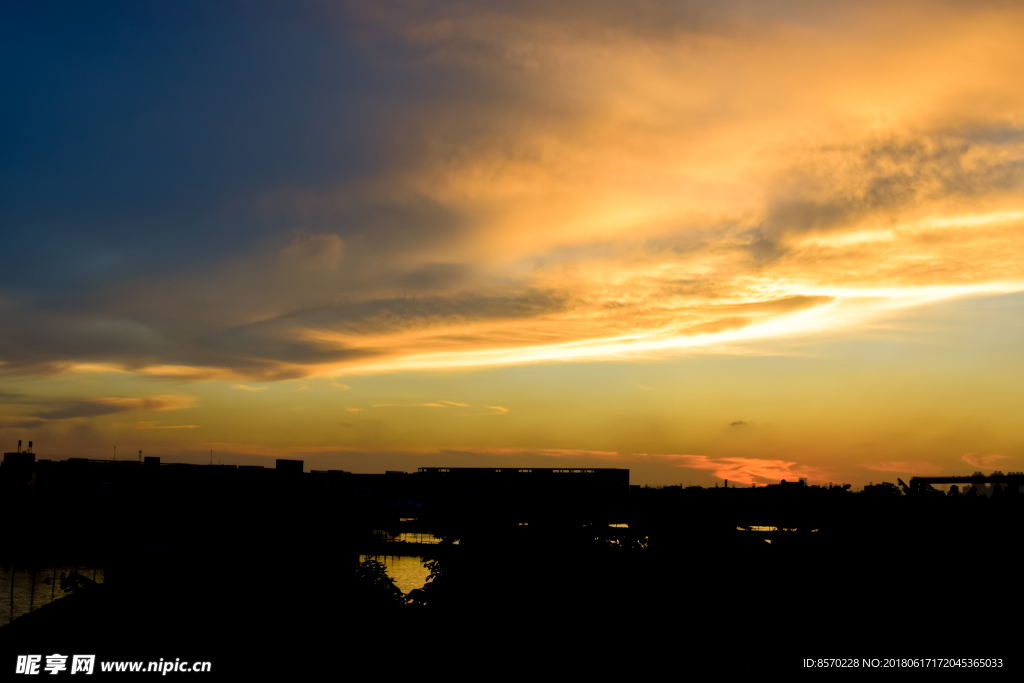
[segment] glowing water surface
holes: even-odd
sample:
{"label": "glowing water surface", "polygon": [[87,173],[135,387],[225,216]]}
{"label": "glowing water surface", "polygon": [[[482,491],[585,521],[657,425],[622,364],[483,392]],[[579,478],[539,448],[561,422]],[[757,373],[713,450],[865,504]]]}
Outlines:
{"label": "glowing water surface", "polygon": [[[386,566],[388,575],[394,579],[397,586],[403,593],[408,594],[411,590],[421,588],[425,585],[429,571],[424,567],[422,558],[410,556],[388,556],[380,555],[375,558]],[[360,555],[360,561],[366,560],[367,555]]]}
{"label": "glowing water surface", "polygon": [[104,569],[64,566],[52,567],[34,572],[6,565],[0,568],[0,626],[4,626],[19,617],[68,594],[60,586],[61,573],[70,574],[77,569],[84,577],[102,584],[105,578]]}

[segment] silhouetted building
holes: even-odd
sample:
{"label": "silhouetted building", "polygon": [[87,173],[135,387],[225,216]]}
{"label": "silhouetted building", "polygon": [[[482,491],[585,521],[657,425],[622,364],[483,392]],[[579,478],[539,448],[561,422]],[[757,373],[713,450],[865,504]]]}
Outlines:
{"label": "silhouetted building", "polygon": [[958,486],[960,491],[966,493],[974,486],[978,495],[990,496],[998,486],[1003,492],[1010,491],[1017,493],[1024,493],[1024,473],[1018,472],[1010,472],[1006,474],[997,471],[986,477],[982,472],[976,472],[969,477],[958,476],[940,477],[915,477],[910,480],[909,489],[913,492],[921,490],[928,486],[953,484]]}
{"label": "silhouetted building", "polygon": [[304,461],[300,460],[282,459],[276,459],[276,468],[279,472],[292,473],[297,473],[301,474],[303,471]]}

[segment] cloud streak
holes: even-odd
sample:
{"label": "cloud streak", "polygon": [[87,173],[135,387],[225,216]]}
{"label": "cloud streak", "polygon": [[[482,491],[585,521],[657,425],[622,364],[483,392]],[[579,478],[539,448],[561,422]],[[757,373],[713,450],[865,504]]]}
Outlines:
{"label": "cloud streak", "polygon": [[132,427],[138,430],[163,429],[196,429],[200,427],[199,425],[165,425],[152,421],[141,421],[135,423]]}
{"label": "cloud streak", "polygon": [[886,462],[868,463],[860,465],[867,469],[875,471],[899,473],[929,476],[936,476],[944,473],[944,467],[935,463],[931,463],[920,461],[884,461]]}
{"label": "cloud streak", "polygon": [[55,423],[70,423],[81,422],[109,415],[133,412],[160,412],[180,410],[190,408],[196,403],[196,397],[181,395],[159,395],[146,398],[118,397],[109,397],[85,399],[42,399],[25,396],[10,399],[13,405],[23,406],[17,416],[8,417],[0,422],[4,426],[18,428],[35,428]]}
{"label": "cloud streak", "polygon": [[985,455],[973,453],[967,453],[962,456],[961,460],[973,466],[980,468],[984,467],[987,468],[999,464],[1000,461],[1011,459],[1011,456],[993,454]]}
{"label": "cloud streak", "polygon": [[795,462],[776,459],[763,459],[740,457],[729,457],[715,458],[702,455],[650,455],[650,459],[675,461],[677,467],[708,470],[714,473],[716,477],[741,485],[763,484],[777,484],[781,480],[796,481],[803,477],[813,482],[827,481],[827,474],[822,468],[804,465]]}

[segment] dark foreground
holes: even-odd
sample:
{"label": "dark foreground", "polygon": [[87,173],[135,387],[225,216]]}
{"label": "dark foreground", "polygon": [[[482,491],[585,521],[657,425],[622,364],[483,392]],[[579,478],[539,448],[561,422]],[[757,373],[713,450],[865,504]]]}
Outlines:
{"label": "dark foreground", "polygon": [[[66,517],[62,544],[103,547],[107,579],[103,585],[89,585],[0,629],[0,672],[13,673],[18,654],[96,654],[99,661],[211,661],[210,679],[347,677],[356,674],[471,677],[692,674],[756,678],[772,672],[819,677],[803,660],[840,659],[858,666],[828,674],[877,675],[863,665],[933,668],[954,659],[960,665],[928,675],[1020,675],[1020,580],[1022,496],[904,495],[895,490],[869,495],[814,487],[773,494],[727,490],[643,490],[631,492],[628,529],[561,519],[521,524],[474,514],[437,519],[433,531],[449,541],[433,548],[433,578],[423,590],[405,597],[371,564],[358,564],[359,553],[380,551],[357,511],[332,509],[303,496],[191,498],[186,504],[121,525],[120,535],[95,534]],[[979,672],[980,659],[1003,665]],[[753,530],[747,524],[774,526],[772,531]],[[45,550],[26,541],[22,552]]]}
{"label": "dark foreground", "polygon": [[[235,678],[271,673],[279,676],[352,673],[423,674],[433,669],[473,676],[507,671],[566,672],[654,671],[666,666],[680,673],[712,670],[751,677],[774,670],[800,674],[803,659],[999,658],[1019,672],[1020,609],[1015,603],[1015,563],[995,537],[968,553],[942,552],[925,542],[878,547],[785,547],[781,544],[692,544],[684,552],[608,547],[593,541],[568,542],[561,533],[558,544],[532,538],[520,548],[464,545],[440,553],[435,579],[410,602],[351,563],[338,561],[291,566],[289,548],[276,548],[283,559],[280,576],[247,574],[231,548],[208,546],[202,554],[204,571],[192,564],[194,548],[185,558],[171,553],[148,563],[145,570],[122,576],[110,570],[108,584],[85,587],[0,629],[1,665],[12,671],[16,654],[97,654],[101,660],[159,660],[211,661],[214,673]],[[305,571],[319,579],[315,597],[290,590],[286,577]]]}

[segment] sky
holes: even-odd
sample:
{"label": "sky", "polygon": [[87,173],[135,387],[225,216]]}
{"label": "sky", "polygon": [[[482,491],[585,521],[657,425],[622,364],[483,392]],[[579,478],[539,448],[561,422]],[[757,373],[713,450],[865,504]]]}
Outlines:
{"label": "sky", "polygon": [[165,461],[258,464],[299,457],[308,469],[379,472],[428,466],[629,467],[633,484],[761,485],[786,479],[863,484],[912,476],[1024,470],[1024,87],[1024,7],[1015,2],[603,1],[133,2],[10,2],[0,12],[0,251],[0,438],[6,451],[32,439],[38,458],[161,456]]}

